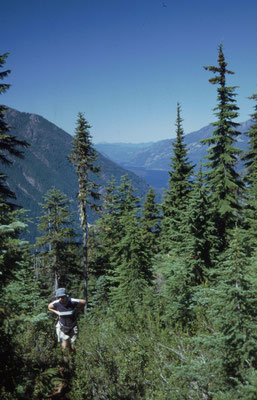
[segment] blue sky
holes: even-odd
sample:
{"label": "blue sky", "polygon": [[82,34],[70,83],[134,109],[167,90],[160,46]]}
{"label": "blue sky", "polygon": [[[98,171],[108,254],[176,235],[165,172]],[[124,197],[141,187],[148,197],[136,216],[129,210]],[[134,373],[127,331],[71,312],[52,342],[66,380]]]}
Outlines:
{"label": "blue sky", "polygon": [[175,136],[176,104],[181,102],[184,132],[189,133],[215,121],[213,110],[216,104],[216,87],[207,81],[213,75],[202,68],[206,65],[217,65],[218,45],[222,42],[228,67],[236,74],[229,76],[228,84],[237,87],[237,104],[240,108],[239,122],[247,121],[255,103],[247,98],[257,91],[257,0],[163,0],[9,0],[1,3],[0,27],[1,43],[0,54],[10,52],[6,65],[12,72],[4,82],[12,85],[8,92],[1,96],[0,102],[21,111],[39,114],[73,135],[78,112],[83,112],[92,127],[91,132],[94,142],[130,142],[134,143],[163,140]]}

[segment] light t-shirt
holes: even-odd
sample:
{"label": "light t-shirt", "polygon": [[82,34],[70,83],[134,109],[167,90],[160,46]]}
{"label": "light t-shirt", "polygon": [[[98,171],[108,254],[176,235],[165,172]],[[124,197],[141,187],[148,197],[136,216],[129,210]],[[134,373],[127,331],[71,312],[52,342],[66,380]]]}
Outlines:
{"label": "light t-shirt", "polygon": [[68,297],[68,301],[64,304],[59,301],[61,300],[57,300],[52,303],[53,307],[59,314],[59,320],[63,326],[73,326],[76,321],[76,317],[74,315],[75,309],[80,302],[79,299],[69,298]]}

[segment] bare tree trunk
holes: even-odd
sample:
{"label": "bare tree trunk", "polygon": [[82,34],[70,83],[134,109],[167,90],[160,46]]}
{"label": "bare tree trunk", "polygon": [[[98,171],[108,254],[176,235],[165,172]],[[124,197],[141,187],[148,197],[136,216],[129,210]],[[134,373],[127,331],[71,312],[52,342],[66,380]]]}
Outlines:
{"label": "bare tree trunk", "polygon": [[55,294],[58,288],[58,275],[56,270],[55,270],[54,285],[54,292]]}
{"label": "bare tree trunk", "polygon": [[87,250],[87,227],[86,229],[86,233],[84,230],[83,233],[83,280],[84,294],[84,298],[86,302],[86,309],[88,305],[88,269]]}
{"label": "bare tree trunk", "polygon": [[84,294],[84,298],[86,302],[86,309],[88,306],[88,247],[88,233],[87,220],[86,207],[86,203],[85,201],[81,201],[80,208],[80,212],[81,224],[83,232],[83,280]]}

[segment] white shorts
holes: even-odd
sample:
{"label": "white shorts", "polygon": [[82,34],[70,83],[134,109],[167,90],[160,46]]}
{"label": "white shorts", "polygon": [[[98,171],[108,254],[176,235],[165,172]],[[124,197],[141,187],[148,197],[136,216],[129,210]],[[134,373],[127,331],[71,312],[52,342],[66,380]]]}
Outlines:
{"label": "white shorts", "polygon": [[72,344],[73,343],[76,341],[78,334],[78,327],[76,326],[73,327],[69,335],[68,335],[61,331],[61,326],[59,320],[56,326],[56,332],[58,340],[58,342],[62,342],[64,340],[70,340]]}

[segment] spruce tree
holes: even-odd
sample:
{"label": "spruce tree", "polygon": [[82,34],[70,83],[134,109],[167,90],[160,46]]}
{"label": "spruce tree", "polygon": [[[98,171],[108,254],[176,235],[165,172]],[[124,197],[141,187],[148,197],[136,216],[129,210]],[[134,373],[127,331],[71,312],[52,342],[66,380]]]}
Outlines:
{"label": "spruce tree", "polygon": [[83,233],[83,273],[84,295],[87,305],[88,303],[88,217],[87,206],[95,210],[99,210],[99,205],[95,202],[100,199],[100,195],[98,192],[98,186],[91,176],[92,173],[97,175],[100,171],[100,167],[95,164],[97,159],[96,152],[92,144],[91,137],[89,130],[91,128],[87,121],[84,117],[82,113],[78,114],[77,126],[75,132],[75,137],[72,143],[72,151],[69,159],[75,168],[78,179],[78,183],[79,189],[77,197],[78,199],[79,213],[81,225]]}
{"label": "spruce tree", "polygon": [[179,328],[183,330],[190,330],[194,317],[194,291],[195,279],[193,269],[192,259],[188,254],[182,255],[174,255],[160,254],[155,263],[153,271],[155,278],[155,290],[160,302],[158,313],[161,313],[161,319],[167,324],[165,325]]}
{"label": "spruce tree", "polygon": [[[101,282],[104,274],[107,279],[105,290],[112,292],[113,287],[117,285],[117,269],[121,260],[122,256],[120,248],[125,236],[127,235],[128,226],[133,222],[135,231],[135,237],[139,240],[138,247],[142,246],[142,234],[139,223],[139,199],[136,195],[132,184],[127,175],[123,175],[118,186],[113,179],[107,186],[102,209],[102,215],[97,222],[95,226],[97,247],[97,257],[95,262],[102,271]],[[151,259],[150,255],[146,264],[147,274],[150,274],[149,265]],[[133,257],[132,254],[127,257]]]}
{"label": "spruce tree", "polygon": [[[246,189],[244,213],[245,213],[245,224],[246,232],[245,232],[250,254],[251,254],[255,251],[257,239],[257,103],[255,106],[255,112],[251,114],[252,120],[252,124],[249,131],[246,133],[249,138],[249,146],[248,150],[244,156],[245,166],[245,175]],[[255,94],[249,98],[257,101],[257,94]]]}
{"label": "spruce tree", "polygon": [[151,279],[150,262],[145,246],[142,234],[135,211],[128,211],[122,216],[123,236],[120,241],[116,246],[115,252],[112,258],[112,265],[114,269],[112,276],[108,276],[111,282],[111,299],[113,307],[118,310],[129,311],[133,312],[139,308],[146,288],[150,283]]}
{"label": "spruce tree", "polygon": [[[27,229],[23,219],[22,211],[11,211],[8,205],[0,202],[0,302],[1,306],[0,311],[0,356],[1,360],[0,367],[1,382],[0,393],[0,398],[7,399],[12,398],[17,377],[20,373],[20,357],[17,353],[17,347],[13,336],[14,330],[11,320],[14,317],[16,309],[9,301],[10,293],[8,289],[10,284],[12,283],[17,285],[17,278],[16,274],[23,268],[26,261],[24,248],[27,244],[19,238],[19,234]],[[16,301],[22,302],[20,295],[19,290],[16,290]]]}
{"label": "spruce tree", "polygon": [[[7,107],[0,105],[0,163],[7,165],[11,165],[12,161],[10,157],[17,157],[22,158],[23,154],[21,150],[18,149],[18,147],[28,147],[28,142],[18,140],[17,138],[10,134],[10,128],[7,124],[4,119],[4,115]],[[6,181],[6,175],[0,172],[0,200],[11,198],[15,198],[15,195],[9,188]],[[4,53],[6,54],[0,55],[0,70],[4,65],[8,56],[8,53]],[[4,93],[11,86],[8,84],[0,83],[0,95]],[[8,69],[0,72],[0,81],[4,80],[9,74],[11,71]]]}
{"label": "spruce tree", "polygon": [[125,175],[121,177],[121,183],[117,188],[117,194],[118,198],[117,199],[118,203],[119,217],[120,217],[126,213],[134,210],[135,209],[139,210],[139,199],[135,192],[134,188],[133,188],[131,180],[128,177],[128,175]]}
{"label": "spruce tree", "polygon": [[240,203],[239,199],[239,195],[243,188],[243,183],[236,169],[236,165],[238,158],[242,151],[234,146],[237,136],[241,133],[236,130],[238,123],[233,121],[238,115],[238,108],[235,103],[235,87],[229,87],[226,83],[226,76],[234,73],[227,69],[227,65],[224,55],[222,45],[219,45],[218,66],[210,66],[204,67],[207,71],[211,71],[215,74],[214,78],[209,79],[211,84],[218,85],[217,95],[218,104],[214,109],[217,121],[213,123],[214,129],[212,137],[203,140],[202,143],[209,145],[206,167],[207,167],[206,178],[206,182],[210,195],[211,206],[219,238],[222,242],[221,249],[225,247],[229,233],[234,227],[239,220]]}
{"label": "spruce tree", "polygon": [[208,271],[213,266],[216,252],[218,245],[216,242],[217,238],[215,234],[215,227],[212,220],[212,216],[208,200],[207,190],[203,184],[202,165],[200,168],[197,174],[190,197],[189,204],[185,217],[185,231],[187,235],[186,239],[181,244],[181,253],[186,254],[191,258],[192,270],[194,284],[198,284],[203,283],[206,278],[208,278]]}
{"label": "spruce tree", "polygon": [[209,289],[210,297],[209,296],[210,306],[208,312],[208,317],[213,326],[216,331],[216,337],[219,337],[219,352],[216,356],[220,359],[223,370],[223,378],[230,389],[235,391],[238,384],[245,386],[247,388],[252,368],[256,371],[257,365],[257,359],[256,342],[257,338],[256,329],[257,306],[256,297],[256,258],[250,259],[247,256],[245,240],[241,230],[236,227],[233,232],[229,246],[224,255],[222,264],[222,268],[218,268],[215,272],[216,285]]}
{"label": "spruce tree", "polygon": [[[246,169],[245,179],[248,185],[252,185],[256,182],[257,178],[257,104],[255,104],[255,112],[251,114],[252,119],[252,123],[250,129],[246,134],[249,138],[249,146],[248,150],[244,156],[244,158]],[[251,99],[257,101],[257,94],[253,94],[250,98]]]}
{"label": "spruce tree", "polygon": [[179,103],[177,105],[176,134],[176,139],[173,144],[173,157],[171,157],[171,161],[169,175],[168,188],[164,196],[163,207],[162,238],[162,243],[165,251],[169,251],[171,249],[183,240],[183,234],[181,231],[181,224],[184,219],[184,212],[186,211],[188,204],[188,200],[192,185],[190,179],[191,174],[194,167],[188,160],[186,144],[184,142],[184,133],[182,125],[181,110]]}
{"label": "spruce tree", "polygon": [[[106,185],[100,217],[91,231],[92,233],[89,238],[90,242],[90,254],[89,267],[95,277],[99,279],[100,289],[105,298],[110,289],[112,280],[108,278],[113,276],[115,267],[112,260],[116,258],[117,247],[118,249],[120,242],[126,233],[126,223],[124,223],[124,217],[131,213],[139,214],[139,199],[136,195],[131,182],[128,177],[128,175],[121,176],[121,181],[119,185],[116,182],[114,178]],[[96,292],[95,297],[99,295]]]}
{"label": "spruce tree", "polygon": [[140,220],[142,233],[146,246],[151,250],[152,256],[158,253],[159,249],[159,239],[161,228],[161,224],[160,207],[155,201],[155,196],[154,189],[150,188],[146,196],[145,201],[143,205],[142,212],[142,216]]}
{"label": "spruce tree", "polygon": [[111,259],[115,246],[120,241],[120,236],[121,226],[119,220],[118,199],[116,182],[113,177],[108,183],[103,194],[103,198],[100,215],[93,227],[89,230],[88,253],[88,263],[90,274],[94,278],[95,282],[92,281],[94,286],[92,303],[95,305],[100,305],[105,307],[108,300],[109,286],[109,282],[106,276],[111,273],[112,268],[111,263]]}
{"label": "spruce tree", "polygon": [[100,216],[99,217],[95,224],[89,239],[92,244],[91,248],[92,248],[91,256],[89,261],[91,270],[97,278],[106,274],[107,274],[110,269],[110,259],[114,247],[120,239],[120,235],[121,227],[119,219],[119,207],[117,190],[116,181],[113,179],[108,182],[103,195],[103,199]]}
{"label": "spruce tree", "polygon": [[[69,206],[71,202],[66,196],[54,187],[48,191],[44,197],[44,203],[40,204],[43,211],[38,228],[42,232],[42,236],[37,238],[35,246],[38,250],[36,253],[37,260],[36,261],[40,266],[39,271],[45,284],[48,282],[46,289],[54,293],[58,287],[63,286],[70,289],[75,277],[76,263],[76,249],[78,245],[75,241],[76,235],[72,219],[73,215],[69,210]],[[77,269],[76,273],[80,276]]]}

